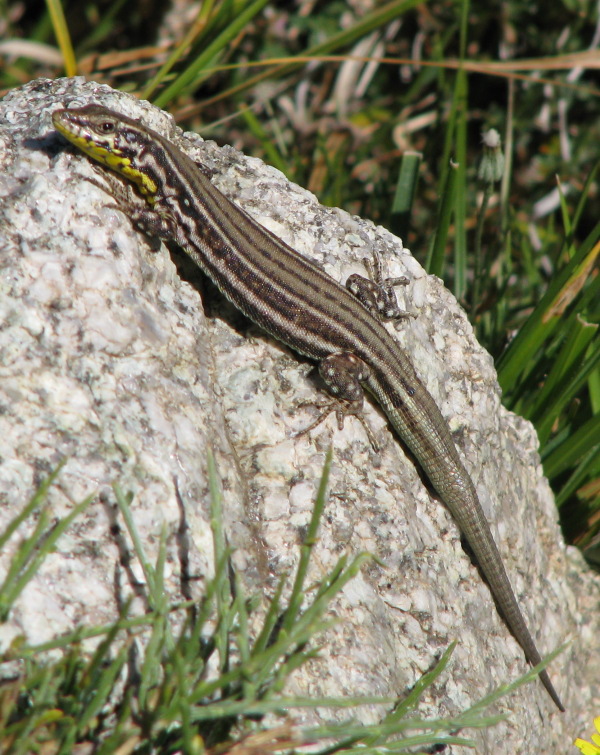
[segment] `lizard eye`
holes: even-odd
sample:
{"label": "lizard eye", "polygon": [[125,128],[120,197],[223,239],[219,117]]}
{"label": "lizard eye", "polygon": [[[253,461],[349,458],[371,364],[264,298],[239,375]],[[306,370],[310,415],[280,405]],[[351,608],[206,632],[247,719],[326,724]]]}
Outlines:
{"label": "lizard eye", "polygon": [[99,130],[106,134],[112,133],[114,130],[114,123],[110,121],[104,121],[99,124]]}

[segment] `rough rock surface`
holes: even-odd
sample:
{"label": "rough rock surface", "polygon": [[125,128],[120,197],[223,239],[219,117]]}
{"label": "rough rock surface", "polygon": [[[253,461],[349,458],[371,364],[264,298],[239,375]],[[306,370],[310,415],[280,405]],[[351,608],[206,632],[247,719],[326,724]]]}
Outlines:
{"label": "rough rock surface", "polygon": [[[2,648],[20,633],[39,643],[80,624],[101,624],[116,616],[114,575],[120,556],[109,525],[114,482],[135,495],[131,510],[152,558],[164,522],[170,532],[167,588],[175,599],[181,592],[176,536],[180,521],[176,480],[190,529],[192,572],[210,575],[212,561],[208,511],[207,448],[214,450],[223,494],[227,536],[235,551],[235,563],[251,589],[271,591],[279,574],[295,564],[330,442],[335,448],[329,499],[313,561],[313,579],[330,569],[342,552],[372,551],[386,564],[365,567],[333,607],[341,621],[328,633],[320,661],[297,673],[292,690],[312,695],[367,694],[402,696],[456,638],[459,643],[449,668],[418,711],[423,715],[444,716],[463,710],[502,683],[512,681],[528,669],[522,651],[500,618],[488,589],[461,544],[459,531],[372,403],[365,412],[382,448],[375,454],[360,423],[351,418],[339,432],[332,417],[309,434],[294,437],[316,414],[300,404],[322,398],[312,366],[247,322],[200,276],[179,274],[169,250],[139,233],[90,177],[99,180],[87,159],[71,150],[52,128],[51,113],[56,108],[96,102],[142,120],[216,171],[213,182],[270,229],[339,280],[364,269],[361,259],[379,250],[391,276],[408,275],[411,284],[398,294],[418,316],[394,332],[445,415],[477,488],[520,603],[543,655],[570,638],[573,644],[550,666],[550,674],[568,710],[560,715],[537,680],[497,705],[510,718],[492,729],[474,733],[478,753],[568,752],[574,737],[586,733],[599,709],[599,581],[561,538],[552,497],[537,455],[537,438],[530,424],[503,409],[491,358],[478,345],[462,310],[437,279],[427,276],[399,239],[368,221],[319,205],[313,196],[261,162],[181,133],[166,114],[129,96],[80,79],[34,82],[9,94],[0,105],[0,530],[26,504],[41,479],[63,459],[68,460],[49,496],[52,515],[63,516],[90,493],[98,497],[61,540],[0,630]],[[19,539],[15,536],[0,557],[0,571],[4,570]]]}

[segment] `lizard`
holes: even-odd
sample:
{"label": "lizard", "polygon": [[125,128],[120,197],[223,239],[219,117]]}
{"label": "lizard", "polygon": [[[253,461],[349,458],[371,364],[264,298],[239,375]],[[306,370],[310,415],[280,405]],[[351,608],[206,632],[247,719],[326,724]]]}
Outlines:
{"label": "lizard", "polygon": [[[112,192],[118,205],[139,229],[162,240],[176,242],[241,312],[271,335],[300,354],[318,363],[320,375],[336,403],[339,425],[347,414],[361,415],[365,388],[381,406],[395,432],[413,455],[443,503],[447,506],[472,550],[507,625],[534,667],[542,660],[521,611],[471,477],[462,462],[448,426],[434,400],[418,376],[408,356],[380,321],[400,315],[392,287],[405,280],[371,280],[352,274],[344,287],[260,224],[213,185],[206,171],[167,139],[140,122],[94,103],[84,107],[59,109],[52,113],[54,127],[64,138],[96,162],[111,169],[146,201],[136,201],[115,188]],[[565,710],[545,668],[539,672],[539,678],[559,710]]]}

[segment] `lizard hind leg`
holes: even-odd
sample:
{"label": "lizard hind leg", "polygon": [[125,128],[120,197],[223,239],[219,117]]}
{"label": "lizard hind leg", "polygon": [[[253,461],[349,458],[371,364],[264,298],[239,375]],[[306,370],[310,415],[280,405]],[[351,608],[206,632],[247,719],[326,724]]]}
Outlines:
{"label": "lizard hind leg", "polygon": [[345,418],[350,415],[356,416],[363,426],[371,444],[375,451],[379,450],[379,446],[370,427],[363,416],[363,409],[364,393],[361,383],[367,380],[370,375],[370,370],[366,363],[350,352],[342,352],[325,357],[319,364],[319,372],[332,398],[316,405],[322,410],[316,419],[307,427],[302,430],[298,435],[306,434],[323,422],[329,415],[335,412],[339,430],[343,429]]}

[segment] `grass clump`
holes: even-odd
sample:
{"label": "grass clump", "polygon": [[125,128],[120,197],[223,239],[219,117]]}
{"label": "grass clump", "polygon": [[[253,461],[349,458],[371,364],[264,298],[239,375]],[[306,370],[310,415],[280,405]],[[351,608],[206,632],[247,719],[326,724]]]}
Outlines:
{"label": "grass clump", "polygon": [[[535,676],[535,669],[514,685],[501,689],[467,711],[449,720],[422,720],[415,716],[422,695],[447,669],[453,646],[401,701],[379,697],[302,698],[286,696],[285,687],[296,670],[319,657],[319,642],[332,622],[327,616],[328,605],[370,557],[366,552],[351,559],[344,555],[317,584],[307,584],[308,568],[325,502],[331,457],[329,453],[294,579],[283,574],[270,598],[245,595],[241,579],[234,571],[223,532],[221,504],[214,465],[209,458],[215,572],[199,601],[171,602],[163,587],[167,535],[163,531],[154,563],[147,558],[130,512],[131,498],[115,487],[115,495],[137,559],[144,570],[148,609],[143,616],[130,617],[129,602],[122,606],[118,619],[108,626],[82,627],[41,646],[29,646],[21,637],[4,653],[0,666],[0,750],[8,755],[37,752],[63,754],[76,752],[113,753],[233,753],[301,752],[307,744],[320,753],[375,753],[384,745],[387,752],[402,753],[416,746],[455,743],[473,747],[473,740],[458,734],[460,729],[493,725],[500,717],[482,714],[490,704]],[[43,514],[48,489],[57,474],[50,475],[7,531],[13,534],[18,526],[36,513],[39,523],[17,549],[13,562],[23,564],[25,554],[35,552],[38,569],[58,538],[51,538]],[[293,721],[295,709],[320,708],[322,716],[329,710],[349,709],[351,715],[343,722],[302,728]],[[23,586],[23,568],[10,570],[3,586],[5,621],[19,593],[11,584]],[[365,726],[352,717],[362,705],[380,706],[381,723]],[[60,534],[89,503],[88,499],[51,530]],[[31,580],[35,569],[25,572]]]}

